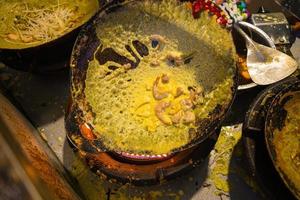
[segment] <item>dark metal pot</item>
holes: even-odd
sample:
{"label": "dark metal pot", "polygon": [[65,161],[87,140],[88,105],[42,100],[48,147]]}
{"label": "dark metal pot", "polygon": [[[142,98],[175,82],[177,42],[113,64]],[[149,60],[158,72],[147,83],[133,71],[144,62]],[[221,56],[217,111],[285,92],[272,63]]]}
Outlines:
{"label": "dark metal pot", "polygon": [[[286,170],[286,168],[284,168],[278,164],[278,160],[282,156],[278,154],[279,149],[277,149],[275,142],[274,144],[275,138],[278,134],[282,134],[282,129],[286,126],[288,122],[286,121],[288,114],[292,110],[286,110],[285,105],[290,101],[297,98],[295,94],[300,94],[300,80],[298,79],[284,88],[277,94],[273,100],[269,109],[266,117],[265,130],[265,140],[269,155],[275,167],[281,178],[289,190],[294,194],[296,198],[300,199],[300,188],[296,186],[293,182],[293,178]],[[291,162],[285,164],[292,166]],[[295,132],[294,134],[300,134]],[[296,135],[294,139],[297,139]],[[290,160],[293,160],[292,156]],[[299,171],[299,165],[298,168]]]}
{"label": "dark metal pot", "polygon": [[[89,1],[89,5],[86,8],[87,14],[82,17],[72,28],[62,35],[54,38],[48,41],[43,41],[31,44],[23,43],[16,43],[16,44],[7,42],[4,38],[0,37],[0,62],[4,63],[8,66],[17,70],[33,72],[40,73],[45,73],[59,70],[60,69],[68,67],[68,61],[71,55],[72,49],[79,31],[80,27],[84,24],[98,11],[100,6],[100,5],[104,3],[97,0]],[[5,19],[5,15],[1,17]],[[31,1],[29,0],[24,3]]]}
{"label": "dark metal pot", "polygon": [[69,140],[79,149],[89,153],[108,152],[113,152],[128,159],[137,160],[160,160],[173,154],[194,147],[202,142],[215,132],[216,129],[219,128],[234,99],[238,84],[238,74],[237,69],[234,64],[230,66],[222,64],[223,58],[215,54],[215,58],[219,63],[219,65],[208,68],[200,69],[204,72],[199,78],[206,91],[212,90],[213,86],[228,78],[228,70],[232,72],[232,76],[230,76],[233,83],[230,89],[229,97],[229,101],[218,104],[208,115],[205,119],[198,121],[199,127],[196,131],[196,135],[189,143],[166,154],[160,155],[151,155],[144,154],[142,155],[130,152],[121,152],[111,149],[104,145],[100,138],[93,134],[93,128],[85,122],[83,113],[90,112],[91,109],[86,102],[85,95],[85,80],[89,61],[93,60],[94,55],[101,43],[101,38],[99,39],[96,32],[97,25],[103,20],[103,16],[108,15],[112,12],[118,12],[118,10],[123,8],[123,4],[117,4],[112,3],[107,8],[100,10],[96,16],[83,28],[78,37],[73,52],[71,59],[71,103],[66,116],[66,127]]}

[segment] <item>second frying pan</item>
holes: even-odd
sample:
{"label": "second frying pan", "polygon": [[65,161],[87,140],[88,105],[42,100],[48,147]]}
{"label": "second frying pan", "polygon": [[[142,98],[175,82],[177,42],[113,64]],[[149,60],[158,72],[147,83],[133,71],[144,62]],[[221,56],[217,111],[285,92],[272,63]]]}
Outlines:
{"label": "second frying pan", "polygon": [[296,198],[300,199],[300,81],[296,81],[296,82],[290,85],[277,94],[273,101],[269,110],[266,118],[265,131],[265,139],[267,146],[268,151],[272,161],[274,165],[280,176],[286,185],[295,196]]}

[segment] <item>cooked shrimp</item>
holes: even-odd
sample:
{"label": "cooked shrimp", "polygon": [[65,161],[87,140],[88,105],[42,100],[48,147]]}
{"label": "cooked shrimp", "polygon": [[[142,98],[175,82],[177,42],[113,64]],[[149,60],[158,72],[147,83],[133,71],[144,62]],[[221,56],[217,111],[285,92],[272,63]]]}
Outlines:
{"label": "cooked shrimp", "polygon": [[190,98],[192,102],[196,102],[198,98],[202,95],[203,95],[203,89],[202,87],[198,87],[190,91]]}
{"label": "cooked shrimp", "polygon": [[183,123],[187,124],[192,123],[194,123],[196,118],[194,112],[190,111],[186,111],[188,112],[185,112],[182,118]]}
{"label": "cooked shrimp", "polygon": [[184,113],[182,112],[184,111],[180,111],[178,112],[171,117],[171,121],[175,124],[179,124],[181,119],[182,118]]}
{"label": "cooked shrimp", "polygon": [[169,61],[172,65],[179,66],[184,64],[184,60],[181,54],[182,53],[176,52],[169,52],[165,58],[165,60]]}
{"label": "cooked shrimp", "polygon": [[179,87],[176,89],[176,93],[174,97],[176,98],[184,94],[184,92],[183,88]]}
{"label": "cooked shrimp", "polygon": [[169,93],[168,95],[168,92],[160,92],[158,89],[158,85],[160,80],[160,76],[159,78],[158,76],[154,82],[152,90],[154,98],[157,100],[161,100],[167,97],[168,97]]}
{"label": "cooked shrimp", "polygon": [[171,119],[170,118],[165,112],[166,109],[171,106],[171,103],[169,102],[159,102],[155,107],[155,113],[157,117],[160,121],[166,125],[171,125],[172,123]]}
{"label": "cooked shrimp", "polygon": [[169,83],[169,79],[168,75],[164,74],[163,74],[161,78],[162,82],[162,83],[167,84],[165,83]]}
{"label": "cooked shrimp", "polygon": [[192,109],[193,105],[193,102],[189,99],[182,99],[184,100],[180,100],[182,101],[180,102],[182,106],[182,110],[186,111],[187,110]]}

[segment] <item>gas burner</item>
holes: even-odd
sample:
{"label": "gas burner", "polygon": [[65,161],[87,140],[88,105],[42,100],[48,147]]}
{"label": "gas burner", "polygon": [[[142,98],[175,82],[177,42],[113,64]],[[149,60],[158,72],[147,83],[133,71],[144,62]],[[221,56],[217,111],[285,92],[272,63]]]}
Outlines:
{"label": "gas burner", "polygon": [[[117,180],[124,183],[129,182],[137,185],[152,184],[156,184],[166,180],[172,179],[181,173],[183,173],[197,166],[208,156],[210,152],[213,148],[216,140],[209,138],[199,145],[197,147],[180,152],[166,159],[160,161],[143,163],[114,154],[105,153],[93,154],[85,154],[85,158],[87,163],[94,172],[107,175],[109,177]],[[218,136],[218,133],[214,134]]]}
{"label": "gas burner", "polygon": [[[80,148],[68,137],[70,137],[68,133],[67,136],[69,143],[75,151],[79,151],[80,157],[85,160],[90,169],[99,176],[105,175],[108,179],[116,180],[121,183],[131,183],[135,185],[154,185],[173,178],[198,166],[206,159],[213,148],[220,132],[220,128],[216,128],[214,132],[207,138],[199,144],[194,147],[181,151],[177,153],[157,155],[155,156],[139,155],[117,152],[109,152],[111,151],[99,152],[96,150],[89,144],[82,143]],[[75,132],[77,131],[86,132],[74,122],[72,107],[72,100],[70,97],[66,111],[66,119],[65,124],[67,132]],[[89,131],[83,135],[87,137],[93,138]]]}
{"label": "gas burner", "polygon": [[263,192],[265,193],[266,199],[295,199],[295,198],[284,184],[272,163],[271,159],[269,156],[265,142],[264,134],[265,120],[266,115],[274,97],[276,96],[276,94],[288,85],[296,81],[300,81],[297,77],[292,77],[287,79],[273,85],[269,87],[262,91],[254,101],[247,112],[243,126],[243,142],[246,156],[248,161],[248,165],[250,173],[256,180]]}
{"label": "gas burner", "polygon": [[112,179],[116,180],[121,183],[127,183],[129,182],[135,185],[152,185],[160,183],[169,180],[194,168],[200,165],[204,159],[208,156],[210,152],[213,148],[216,142],[216,139],[219,133],[219,130],[209,138],[196,147],[183,151],[157,161],[149,160],[148,162],[132,159],[118,154],[106,153],[88,153],[80,151],[80,154],[92,171],[101,176],[104,174],[108,179]]}

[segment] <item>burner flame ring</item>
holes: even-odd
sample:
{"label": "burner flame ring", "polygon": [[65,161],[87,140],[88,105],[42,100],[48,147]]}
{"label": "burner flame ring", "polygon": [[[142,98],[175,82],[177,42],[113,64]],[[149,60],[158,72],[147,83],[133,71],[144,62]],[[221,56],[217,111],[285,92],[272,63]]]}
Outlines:
{"label": "burner flame ring", "polygon": [[162,161],[168,159],[173,156],[175,155],[173,154],[163,154],[153,155],[139,154],[135,154],[124,152],[116,152],[117,156],[121,158],[129,161],[140,162],[146,162],[144,163],[153,162],[157,162]]}

